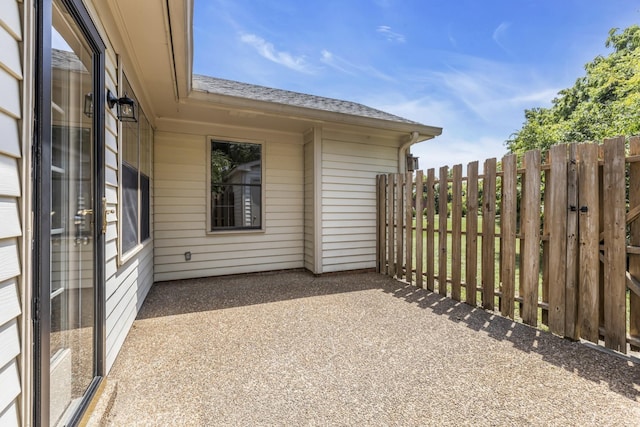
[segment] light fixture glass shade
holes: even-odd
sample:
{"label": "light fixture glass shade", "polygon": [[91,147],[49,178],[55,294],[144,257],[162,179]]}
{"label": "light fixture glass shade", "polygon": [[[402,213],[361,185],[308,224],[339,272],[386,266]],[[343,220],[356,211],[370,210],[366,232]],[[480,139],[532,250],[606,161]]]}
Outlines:
{"label": "light fixture glass shade", "polygon": [[120,121],[127,122],[137,122],[137,117],[136,104],[134,100],[125,95],[125,96],[118,99],[118,117]]}

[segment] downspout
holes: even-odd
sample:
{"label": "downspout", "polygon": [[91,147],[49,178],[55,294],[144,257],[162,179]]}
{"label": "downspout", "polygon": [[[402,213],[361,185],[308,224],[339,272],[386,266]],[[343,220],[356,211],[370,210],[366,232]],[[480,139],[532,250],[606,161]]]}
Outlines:
{"label": "downspout", "polygon": [[407,151],[411,146],[417,142],[420,135],[418,131],[414,131],[409,134],[406,142],[400,146],[398,154],[398,170],[400,174],[406,172],[406,166],[407,160],[406,162]]}

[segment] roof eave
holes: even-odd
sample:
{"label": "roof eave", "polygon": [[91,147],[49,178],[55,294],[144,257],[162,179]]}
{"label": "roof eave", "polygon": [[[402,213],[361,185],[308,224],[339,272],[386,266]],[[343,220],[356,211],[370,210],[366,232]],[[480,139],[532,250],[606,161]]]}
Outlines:
{"label": "roof eave", "polygon": [[410,122],[402,122],[329,111],[299,106],[294,106],[273,102],[213,93],[203,90],[192,90],[188,98],[193,101],[209,103],[260,114],[271,114],[294,119],[299,119],[366,127],[401,132],[419,132],[421,142],[442,134],[442,128]]}

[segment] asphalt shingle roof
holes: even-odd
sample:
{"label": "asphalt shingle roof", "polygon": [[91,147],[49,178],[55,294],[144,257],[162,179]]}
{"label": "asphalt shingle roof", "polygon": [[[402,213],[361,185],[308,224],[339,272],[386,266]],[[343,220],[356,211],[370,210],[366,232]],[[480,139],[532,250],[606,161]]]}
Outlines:
{"label": "asphalt shingle roof", "polygon": [[285,105],[363,117],[424,126],[423,124],[354,102],[323,97],[239,82],[218,78],[193,74],[193,90],[215,94],[268,102]]}

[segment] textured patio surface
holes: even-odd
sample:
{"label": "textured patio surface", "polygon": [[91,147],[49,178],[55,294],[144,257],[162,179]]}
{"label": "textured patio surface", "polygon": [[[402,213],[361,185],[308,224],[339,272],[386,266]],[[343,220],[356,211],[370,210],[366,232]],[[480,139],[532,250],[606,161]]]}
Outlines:
{"label": "textured patio surface", "polygon": [[105,424],[116,426],[149,425],[239,426],[368,425],[372,426],[463,425],[640,425],[640,367],[631,359],[595,350],[530,328],[373,273],[315,277],[303,272],[280,273],[159,283],[152,288],[107,381],[117,392]]}

